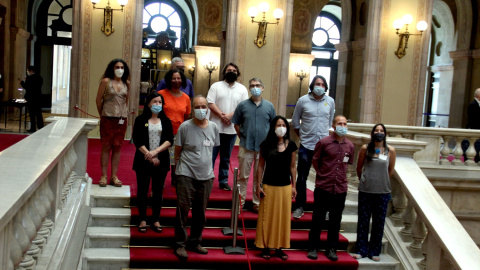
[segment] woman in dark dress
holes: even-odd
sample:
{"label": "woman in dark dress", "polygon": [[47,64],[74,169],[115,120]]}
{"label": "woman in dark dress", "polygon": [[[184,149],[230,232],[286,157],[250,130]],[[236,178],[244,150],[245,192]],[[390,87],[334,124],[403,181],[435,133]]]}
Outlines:
{"label": "woman in dark dress", "polygon": [[164,104],[163,96],[157,93],[154,93],[147,97],[143,113],[135,119],[133,133],[133,139],[136,149],[133,166],[137,177],[137,193],[139,213],[140,218],[139,231],[143,233],[147,231],[146,212],[148,192],[151,179],[152,185],[152,210],[151,225],[153,230],[157,232],[161,232],[162,228],[159,221],[161,206],[162,206],[164,185],[166,176],[170,168],[169,155],[168,149],[173,143],[173,134],[171,122],[162,109]]}
{"label": "woman in dark dress", "polygon": [[260,155],[258,168],[256,174],[258,186],[257,187],[257,196],[261,198],[260,203],[257,224],[255,243],[256,246],[263,249],[262,256],[265,259],[270,259],[270,248],[276,249],[275,255],[279,257],[283,260],[287,260],[288,256],[281,249],[290,247],[291,210],[292,199],[296,197],[296,191],[295,187],[296,179],[296,168],[295,159],[297,147],[295,143],[289,139],[290,128],[286,119],[281,116],[276,116],[272,121],[266,138],[260,146]]}

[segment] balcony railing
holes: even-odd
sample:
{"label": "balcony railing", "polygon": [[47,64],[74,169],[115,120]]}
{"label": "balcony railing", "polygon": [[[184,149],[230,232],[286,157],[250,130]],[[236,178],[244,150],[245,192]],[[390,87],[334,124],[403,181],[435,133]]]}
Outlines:
{"label": "balcony railing", "polygon": [[[96,126],[97,121],[77,118],[64,118],[54,122],[0,153],[0,269],[34,269],[40,258],[45,258],[42,265],[46,269],[62,269],[61,260],[73,233],[72,226],[75,221],[73,211],[65,211],[68,198],[74,197],[78,207],[84,198],[80,196],[71,196],[81,194],[85,189],[86,166],[87,150],[87,133]],[[58,236],[52,236],[53,228],[63,233]],[[45,246],[47,242],[53,248],[47,253]],[[54,252],[57,259],[51,261]]]}

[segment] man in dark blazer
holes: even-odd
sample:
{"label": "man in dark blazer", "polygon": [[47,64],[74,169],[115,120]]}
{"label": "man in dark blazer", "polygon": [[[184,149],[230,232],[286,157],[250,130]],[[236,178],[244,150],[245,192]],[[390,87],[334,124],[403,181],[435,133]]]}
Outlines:
{"label": "man in dark blazer", "polygon": [[36,70],[34,66],[27,67],[27,76],[25,81],[18,80],[26,92],[24,98],[26,99],[30,117],[31,126],[28,132],[35,132],[37,127],[39,129],[43,128],[44,124],[43,119],[41,108],[41,90],[43,83],[43,79],[40,75],[36,73]]}
{"label": "man in dark blazer", "polygon": [[[479,129],[480,131],[480,88],[477,88],[474,95],[474,100],[468,105],[467,112],[467,129]],[[474,145],[476,151],[475,162],[478,162],[480,159],[479,155],[480,147],[480,140],[477,140]],[[468,149],[468,146],[464,149]]]}

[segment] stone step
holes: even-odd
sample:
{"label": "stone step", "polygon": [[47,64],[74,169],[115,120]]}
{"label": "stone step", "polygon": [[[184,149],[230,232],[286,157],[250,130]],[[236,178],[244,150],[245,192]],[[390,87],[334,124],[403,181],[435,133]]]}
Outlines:
{"label": "stone step", "polygon": [[84,248],[119,248],[123,246],[129,245],[130,241],[130,227],[89,227],[86,232]]}
{"label": "stone step", "polygon": [[[355,249],[356,241],[357,236],[356,233],[348,232],[343,232],[341,233],[347,240],[348,238],[349,243],[347,249],[347,251],[351,253],[355,253]],[[388,250],[389,243],[387,239],[386,238],[382,238],[382,249],[381,253],[383,254],[387,254]]]}
{"label": "stone step", "polygon": [[115,187],[108,185],[105,187],[101,187],[98,185],[91,185],[90,194],[90,207],[101,207],[118,208],[122,208],[130,205],[130,196],[131,198],[130,190],[130,186],[126,185],[119,187]]}
{"label": "stone step", "polygon": [[[129,249],[125,248],[86,248],[82,254],[82,270],[116,270],[129,267],[130,256]],[[358,259],[359,265],[359,270],[398,270],[400,267],[399,262],[387,254],[380,254],[380,262],[375,262],[367,258]],[[188,269],[188,264],[182,264],[182,269]],[[288,250],[286,250],[287,254]],[[287,261],[283,263],[289,262]]]}
{"label": "stone step", "polygon": [[130,253],[128,248],[89,248],[83,250],[82,255],[81,261],[82,265],[82,270],[116,270],[125,268],[125,269],[129,267],[130,259]]}

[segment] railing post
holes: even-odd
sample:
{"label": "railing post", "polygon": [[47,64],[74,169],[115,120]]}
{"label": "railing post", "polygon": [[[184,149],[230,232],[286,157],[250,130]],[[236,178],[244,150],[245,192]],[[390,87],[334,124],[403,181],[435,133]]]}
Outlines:
{"label": "railing post", "polygon": [[424,223],[421,218],[421,217],[417,216],[414,226],[412,228],[412,237],[413,241],[408,247],[413,257],[420,258],[422,257],[422,244],[427,234],[427,229]]}
{"label": "railing post", "polygon": [[463,165],[461,158],[463,155],[463,150],[461,146],[462,138],[455,136],[454,138],[456,142],[456,145],[454,150],[453,153],[455,157],[455,159],[450,163],[453,165]]}
{"label": "railing post", "polygon": [[408,200],[407,206],[403,216],[403,222],[405,226],[401,231],[402,236],[402,240],[405,242],[410,242],[413,240],[412,237],[412,228],[414,221],[415,221],[417,216],[413,206],[412,200]]}
{"label": "railing post", "polygon": [[446,165],[451,163],[448,160],[448,156],[450,155],[451,151],[448,144],[451,137],[452,136],[442,136],[443,141],[444,141],[442,150],[441,151],[442,158],[440,161],[440,165]]}
{"label": "railing post", "polygon": [[469,139],[468,137],[469,145],[469,146],[467,150],[466,151],[466,155],[468,159],[465,163],[465,165],[470,166],[475,166],[477,165],[474,160],[474,159],[476,155],[476,150],[474,146],[475,143],[477,139],[476,137],[470,137]]}
{"label": "railing post", "polygon": [[395,226],[402,226],[403,224],[403,214],[405,210],[407,203],[407,199],[405,194],[401,186],[395,178],[391,178],[392,190],[392,204],[394,211],[394,213],[390,216]]}

